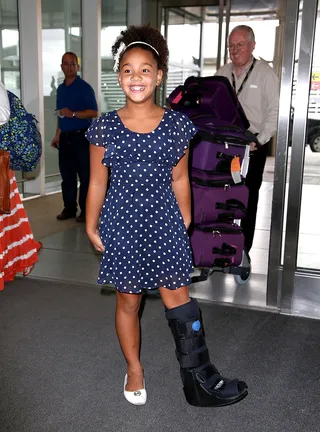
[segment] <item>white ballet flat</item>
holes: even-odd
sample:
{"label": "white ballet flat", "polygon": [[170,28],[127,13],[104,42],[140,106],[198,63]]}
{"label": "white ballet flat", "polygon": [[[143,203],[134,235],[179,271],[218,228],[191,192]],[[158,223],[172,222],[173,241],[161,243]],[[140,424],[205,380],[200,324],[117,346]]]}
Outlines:
{"label": "white ballet flat", "polygon": [[125,388],[126,387],[128,378],[126,373],[124,380],[124,396],[128,402],[129,402],[134,405],[143,405],[146,403],[147,399],[147,393],[145,387],[145,380],[143,380],[144,386],[144,388],[139,390],[133,391],[126,391]]}

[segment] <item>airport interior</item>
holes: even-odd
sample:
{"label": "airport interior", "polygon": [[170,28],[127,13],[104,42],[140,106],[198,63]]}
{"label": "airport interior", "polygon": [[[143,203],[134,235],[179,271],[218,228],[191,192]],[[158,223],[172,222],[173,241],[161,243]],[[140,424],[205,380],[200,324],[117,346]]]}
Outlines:
{"label": "airport interior", "polygon": [[[28,278],[18,277],[0,292],[0,432],[32,432],[193,431],[319,431],[318,399],[320,292],[320,157],[320,2],[314,0],[0,0],[0,49],[1,81],[7,89],[20,97],[28,111],[36,116],[43,140],[43,154],[37,170],[28,173],[16,172],[19,189],[36,240],[43,242],[38,261]],[[278,128],[267,159],[260,195],[249,278],[242,280],[229,273],[213,272],[206,280],[190,284],[190,295],[198,300],[205,318],[208,343],[212,349],[212,356],[226,373],[249,377],[249,395],[244,401],[229,408],[215,409],[190,407],[184,400],[174,351],[158,293],[146,293],[142,319],[142,353],[150,396],[145,408],[129,406],[122,396],[122,382],[125,365],[114,331],[115,290],[113,286],[98,286],[97,277],[101,256],[90,244],[83,225],[73,219],[62,221],[55,220],[63,208],[57,150],[50,146],[57,126],[56,93],[64,78],[60,67],[62,54],[67,51],[75,52],[79,58],[80,74],[94,89],[100,113],[118,109],[126,102],[113,69],[112,44],[121,31],[129,26],[149,23],[160,30],[167,40],[170,54],[168,79],[157,94],[157,102],[165,107],[169,94],[190,76],[211,76],[228,61],[228,35],[235,26],[243,24],[253,27],[256,43],[254,56],[265,61],[274,69],[280,80],[280,98]]]}

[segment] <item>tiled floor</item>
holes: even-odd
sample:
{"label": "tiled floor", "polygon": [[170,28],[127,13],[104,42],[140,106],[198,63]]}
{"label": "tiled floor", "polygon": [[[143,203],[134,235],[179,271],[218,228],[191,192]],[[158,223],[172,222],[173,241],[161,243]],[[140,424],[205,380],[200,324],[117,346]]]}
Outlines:
{"label": "tiled floor", "polygon": [[[47,238],[42,239],[43,246],[39,258],[39,262],[35,267],[32,273],[32,277],[65,281],[96,285],[97,274],[99,265],[100,255],[94,251],[89,242],[85,233],[83,224],[53,235]],[[266,308],[266,265],[268,253],[267,249],[257,249],[253,259],[253,273],[249,281],[245,284],[241,286],[237,285],[232,275],[226,275],[219,273],[213,273],[207,281],[194,284],[190,286],[190,291],[193,296],[206,300],[220,302],[234,303],[239,305],[260,308]]]}
{"label": "tiled floor", "polygon": [[[251,252],[252,276],[245,285],[237,285],[233,276],[219,273],[212,274],[207,281],[197,283],[190,286],[190,291],[193,296],[210,301],[231,303],[247,307],[266,308],[266,294],[271,215],[271,208],[273,188],[272,178],[273,174],[273,159],[269,157],[265,172],[265,181],[261,187],[255,237]],[[86,236],[84,226],[78,224],[66,230],[55,233],[42,239],[43,246],[38,263],[32,274],[34,277],[90,284],[95,284],[100,289],[96,282],[100,257],[92,248]],[[303,196],[299,245],[298,264],[303,267],[320,269],[320,255],[319,251],[320,237],[320,225],[318,221],[320,210],[319,187],[320,173],[320,154],[315,156],[310,152],[305,156],[310,159],[306,175],[306,183],[303,187]],[[297,314],[320,317],[320,280],[316,278],[309,280],[307,290],[305,279],[298,277],[293,302],[293,312]]]}
{"label": "tiled floor", "polygon": [[[34,267],[32,277],[90,284],[96,284],[100,256],[92,247],[85,233],[84,225],[80,224],[61,232],[58,232],[42,239],[43,246],[39,258],[39,263]],[[252,252],[252,263],[253,273],[249,281],[244,285],[237,285],[233,276],[219,273],[213,273],[207,281],[195,284],[190,287],[191,294],[196,297],[211,301],[235,303],[239,305],[266,308],[266,282],[268,255],[270,212],[270,206],[262,205],[259,210],[258,227]],[[272,196],[267,184],[262,187],[263,194]]]}

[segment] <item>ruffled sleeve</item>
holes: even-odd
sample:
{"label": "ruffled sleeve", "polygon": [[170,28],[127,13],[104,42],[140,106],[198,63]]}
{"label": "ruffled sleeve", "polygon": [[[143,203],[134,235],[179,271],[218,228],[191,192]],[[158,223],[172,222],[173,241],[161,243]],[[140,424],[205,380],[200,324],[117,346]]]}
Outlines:
{"label": "ruffled sleeve", "polygon": [[86,132],[85,135],[88,141],[92,144],[101,147],[105,147],[106,151],[102,160],[102,164],[106,166],[111,166],[113,157],[115,153],[115,145],[113,133],[114,127],[114,119],[112,119],[112,112],[102,115],[93,122]]}
{"label": "ruffled sleeve", "polygon": [[192,138],[197,132],[197,130],[193,124],[187,116],[181,113],[175,112],[174,126],[173,131],[174,152],[173,155],[173,165],[175,166],[179,161],[182,157],[189,146],[189,143]]}
{"label": "ruffled sleeve", "polygon": [[98,146],[102,146],[106,147],[110,141],[112,129],[110,123],[110,113],[102,115],[93,122],[86,132],[85,135],[87,139],[90,143]]}

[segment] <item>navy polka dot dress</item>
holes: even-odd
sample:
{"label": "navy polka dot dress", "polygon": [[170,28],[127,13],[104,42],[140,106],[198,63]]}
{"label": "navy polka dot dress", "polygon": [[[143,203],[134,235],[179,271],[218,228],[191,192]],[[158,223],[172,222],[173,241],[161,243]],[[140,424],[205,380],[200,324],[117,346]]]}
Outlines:
{"label": "navy polka dot dress", "polygon": [[181,158],[196,130],[188,118],[182,114],[169,110],[165,110],[164,116],[156,129],[150,133],[135,133],[125,127],[115,110],[98,118],[87,131],[86,136],[91,143],[106,148],[102,164],[111,168],[110,187],[102,209],[100,221],[100,235],[105,248],[100,267],[98,283],[102,284],[113,283],[118,291],[128,293],[141,293],[143,289],[154,289],[161,287],[176,289],[190,283],[190,275],[193,271],[192,256],[187,233],[172,187],[172,169]]}

